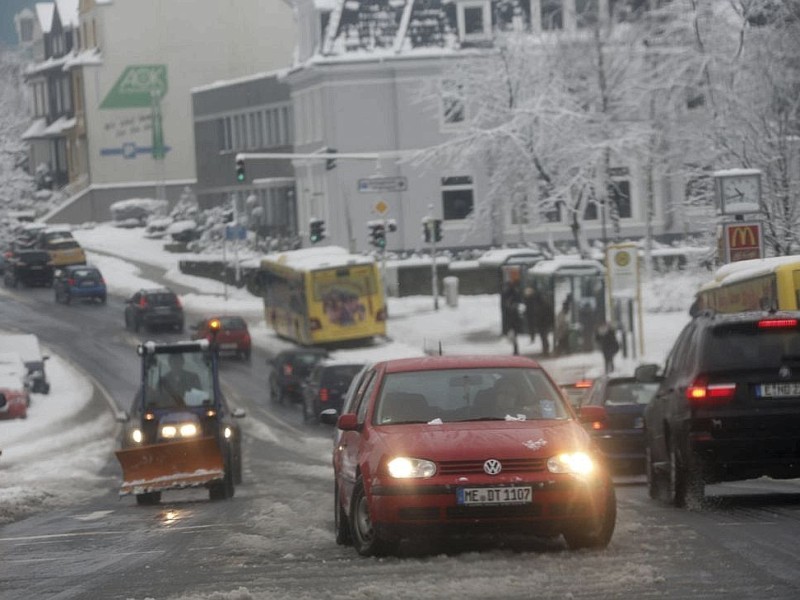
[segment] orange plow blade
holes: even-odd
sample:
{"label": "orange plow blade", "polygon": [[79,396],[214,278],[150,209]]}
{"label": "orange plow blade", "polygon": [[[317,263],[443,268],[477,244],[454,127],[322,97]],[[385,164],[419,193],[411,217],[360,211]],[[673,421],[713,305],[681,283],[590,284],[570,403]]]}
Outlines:
{"label": "orange plow blade", "polygon": [[200,486],[212,481],[221,480],[224,475],[223,457],[216,439],[212,437],[201,438],[149,445],[138,448],[127,448],[115,452],[123,470],[123,480],[119,495],[138,494],[170,489]]}

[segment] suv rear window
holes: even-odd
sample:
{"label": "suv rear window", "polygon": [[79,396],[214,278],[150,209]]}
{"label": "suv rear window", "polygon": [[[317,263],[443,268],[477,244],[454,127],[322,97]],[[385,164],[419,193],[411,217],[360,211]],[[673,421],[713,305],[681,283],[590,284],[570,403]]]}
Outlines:
{"label": "suv rear window", "polygon": [[322,377],[322,384],[326,386],[338,388],[348,386],[352,380],[360,371],[364,365],[341,365],[339,366],[331,366],[324,369]]}
{"label": "suv rear window", "polygon": [[48,262],[51,258],[47,252],[26,252],[18,254],[19,261],[29,264],[44,262]]}
{"label": "suv rear window", "polygon": [[793,328],[759,329],[756,323],[750,323],[745,326],[725,326],[713,328],[707,337],[701,354],[704,358],[702,367],[706,370],[725,370],[775,368],[783,363],[800,363],[800,330]]}
{"label": "suv rear window", "polygon": [[177,303],[175,294],[170,293],[153,293],[151,294],[147,294],[147,301],[153,305],[160,306],[169,305],[174,305]]}

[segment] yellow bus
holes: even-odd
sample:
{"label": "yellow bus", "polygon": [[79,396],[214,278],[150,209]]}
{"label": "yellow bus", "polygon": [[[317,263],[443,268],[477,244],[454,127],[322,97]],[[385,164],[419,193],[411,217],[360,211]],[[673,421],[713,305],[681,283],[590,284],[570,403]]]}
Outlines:
{"label": "yellow bus", "polygon": [[797,310],[800,305],[800,256],[785,256],[762,259],[739,261],[722,266],[716,272],[713,280],[701,287],[696,294],[695,310],[708,308],[721,313],[732,313],[750,310],[768,309],[783,310]]}
{"label": "yellow bus", "polygon": [[326,245],[264,256],[260,262],[259,281],[263,296],[266,323],[279,335],[305,345],[328,344],[351,340],[368,339],[386,334],[386,306],[380,275],[375,261],[369,257],[351,254],[343,248]]}

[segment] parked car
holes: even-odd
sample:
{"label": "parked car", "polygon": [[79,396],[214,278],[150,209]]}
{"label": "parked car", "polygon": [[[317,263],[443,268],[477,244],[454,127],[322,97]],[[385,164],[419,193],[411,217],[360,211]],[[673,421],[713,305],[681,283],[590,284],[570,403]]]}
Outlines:
{"label": "parked car", "polygon": [[167,288],[156,288],[152,289],[141,289],[127,299],[124,311],[125,328],[138,332],[143,328],[152,329],[159,327],[166,327],[171,328],[178,332],[182,332],[184,328],[184,311],[179,298],[173,291]]}
{"label": "parked car", "polygon": [[3,277],[6,287],[17,287],[21,283],[27,286],[51,286],[53,282],[53,276],[54,270],[49,253],[42,250],[24,250],[14,250],[8,255]]}
{"label": "parked car", "polygon": [[27,418],[28,400],[27,393],[16,388],[14,384],[14,380],[8,380],[0,375],[0,419]]}
{"label": "parked car", "polygon": [[757,312],[733,314],[700,313],[681,332],[669,354],[662,373],[657,365],[642,365],[636,371],[637,381],[660,383],[656,396],[645,409],[646,469],[650,497],[665,499],[677,506],[694,505],[704,500],[705,484],[765,477],[780,479],[800,477],[798,451],[800,444],[800,312]]}
{"label": "parked car", "polygon": [[302,384],[303,406],[303,420],[318,422],[320,413],[324,410],[333,409],[340,413],[344,397],[353,379],[365,367],[366,361],[324,359],[313,368],[309,376]]}
{"label": "parked car", "polygon": [[83,265],[70,265],[56,270],[53,285],[54,289],[55,301],[70,304],[73,298],[95,300],[105,304],[107,297],[107,290],[106,283],[100,271],[96,267]]}
{"label": "parked car", "polygon": [[640,475],[644,473],[645,455],[644,410],[655,395],[658,388],[658,383],[643,383],[630,376],[609,374],[597,378],[581,403],[582,406],[601,406],[605,408],[607,418],[600,421],[593,421],[586,426],[598,446],[605,454],[613,473],[628,475]]}
{"label": "parked car", "polygon": [[592,379],[583,378],[571,383],[565,384],[561,384],[561,388],[564,392],[570,404],[575,408],[581,406],[587,394],[592,387],[593,383]]}
{"label": "parked car", "polygon": [[216,333],[216,340],[220,354],[232,354],[244,360],[249,360],[251,356],[251,338],[246,321],[240,316],[216,316],[205,318],[193,327],[192,339],[205,339],[211,342],[214,337],[210,325],[214,321],[219,322],[219,328]]}
{"label": "parked car", "polygon": [[30,395],[31,381],[24,363],[20,355],[15,352],[0,352],[0,377],[6,389],[10,389],[18,392],[24,397],[26,406],[30,405]]}
{"label": "parked car", "polygon": [[12,352],[19,354],[27,370],[30,392],[48,394],[50,390],[50,384],[46,375],[45,362],[49,359],[49,355],[44,355],[41,350],[38,337],[34,334],[20,334],[4,333],[0,338],[0,353]]}
{"label": "parked car", "polygon": [[[338,419],[333,448],[335,533],[338,544],[352,544],[361,555],[391,554],[402,539],[476,532],[554,536],[563,535],[569,548],[606,547],[612,536],[616,519],[615,491],[604,459],[551,378],[534,360],[517,356],[437,356],[379,362],[367,368]],[[603,407],[583,407],[581,418],[595,420],[603,417]],[[324,412],[326,422],[334,412]]]}
{"label": "parked car", "polygon": [[266,362],[271,367],[268,379],[268,385],[271,401],[282,405],[286,399],[295,402],[302,401],[302,393],[301,384],[317,363],[328,356],[328,352],[324,348],[308,347],[300,347],[284,351]]}
{"label": "parked car", "polygon": [[70,265],[85,265],[87,261],[85,253],[78,241],[71,238],[57,238],[44,243],[41,248],[49,252],[54,267],[62,267]]}

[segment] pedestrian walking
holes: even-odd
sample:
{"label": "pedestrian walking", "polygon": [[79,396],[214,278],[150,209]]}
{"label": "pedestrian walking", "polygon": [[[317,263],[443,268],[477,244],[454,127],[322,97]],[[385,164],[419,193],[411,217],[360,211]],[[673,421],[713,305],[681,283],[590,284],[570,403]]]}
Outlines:
{"label": "pedestrian walking", "polygon": [[556,318],[555,331],[555,352],[559,355],[567,354],[569,351],[570,317],[572,306],[572,296],[570,293],[563,302],[560,310]]}
{"label": "pedestrian walking", "polygon": [[542,346],[543,355],[548,356],[550,347],[549,340],[549,334],[553,327],[553,309],[551,304],[547,301],[542,293],[537,289],[533,287],[527,287],[524,294],[525,312],[530,340],[531,344],[535,342],[536,335],[540,335]]}
{"label": "pedestrian walking", "polygon": [[604,358],[605,373],[609,373],[614,371],[613,357],[618,353],[620,348],[615,329],[607,323],[603,323],[598,328],[595,337]]}

